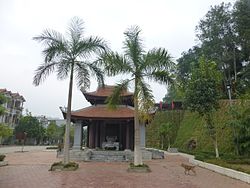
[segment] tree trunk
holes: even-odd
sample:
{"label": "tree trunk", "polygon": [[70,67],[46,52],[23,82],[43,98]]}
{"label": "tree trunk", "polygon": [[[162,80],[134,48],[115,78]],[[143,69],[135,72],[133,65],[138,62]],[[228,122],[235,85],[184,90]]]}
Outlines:
{"label": "tree trunk", "polygon": [[163,135],[161,138],[161,148],[163,151],[164,147],[163,149],[164,146],[164,142],[163,144],[164,140]]}
{"label": "tree trunk", "polygon": [[219,153],[218,148],[217,137],[215,135],[214,144],[216,156],[216,158],[219,158]]}
{"label": "tree trunk", "polygon": [[134,101],[134,135],[134,164],[135,166],[143,164],[142,159],[141,145],[140,134],[139,115],[138,114],[139,107],[138,109],[138,86],[137,88],[138,83],[138,79],[136,77],[135,80],[135,84]]}
{"label": "tree trunk", "polygon": [[170,137],[168,135],[168,152],[170,148]]}
{"label": "tree trunk", "polygon": [[73,74],[74,66],[72,62],[72,64],[70,76],[69,88],[68,97],[68,104],[67,108],[66,123],[65,129],[64,142],[64,154],[63,163],[65,164],[69,163],[69,153],[70,137],[70,132],[71,116],[71,108],[72,96],[73,80]]}

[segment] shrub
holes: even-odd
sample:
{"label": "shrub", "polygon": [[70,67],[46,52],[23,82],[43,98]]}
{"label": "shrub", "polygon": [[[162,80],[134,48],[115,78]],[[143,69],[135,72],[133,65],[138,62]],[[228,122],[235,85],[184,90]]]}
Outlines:
{"label": "shrub", "polygon": [[58,146],[50,146],[45,148],[49,150],[50,149],[58,149]]}
{"label": "shrub", "polygon": [[0,155],[0,161],[3,161],[6,156],[4,155]]}
{"label": "shrub", "polygon": [[74,162],[70,162],[64,165],[62,162],[62,161],[58,162],[53,163],[50,169],[50,171],[54,171],[58,169],[63,171],[74,170],[78,169],[79,165],[78,164]]}

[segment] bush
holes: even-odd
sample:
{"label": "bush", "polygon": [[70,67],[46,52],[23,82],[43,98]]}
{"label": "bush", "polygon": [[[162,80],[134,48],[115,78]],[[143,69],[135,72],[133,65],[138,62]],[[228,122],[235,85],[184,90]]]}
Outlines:
{"label": "bush", "polygon": [[58,146],[50,146],[45,148],[49,150],[50,149],[58,149]]}
{"label": "bush", "polygon": [[6,156],[4,155],[0,155],[0,161],[3,161]]}
{"label": "bush", "polygon": [[64,165],[62,162],[62,161],[58,162],[53,163],[50,169],[50,171],[60,170],[64,171],[68,171],[72,170],[73,171],[79,168],[79,165],[78,164],[74,162],[70,162]]}

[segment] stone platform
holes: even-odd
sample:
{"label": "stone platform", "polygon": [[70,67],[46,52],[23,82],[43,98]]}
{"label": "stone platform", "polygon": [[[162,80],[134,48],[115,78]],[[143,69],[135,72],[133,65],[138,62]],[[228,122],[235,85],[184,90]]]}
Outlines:
{"label": "stone platform", "polygon": [[[83,150],[70,150],[70,157],[72,160],[81,161],[96,161],[115,162],[125,162],[132,161],[134,157],[134,152],[130,150],[119,151],[101,150],[89,149],[85,149]],[[142,149],[142,156],[144,161],[155,159],[164,158],[164,153],[157,151],[158,152],[151,151],[153,150]],[[63,155],[63,152],[58,152],[58,155],[57,155],[60,159]]]}

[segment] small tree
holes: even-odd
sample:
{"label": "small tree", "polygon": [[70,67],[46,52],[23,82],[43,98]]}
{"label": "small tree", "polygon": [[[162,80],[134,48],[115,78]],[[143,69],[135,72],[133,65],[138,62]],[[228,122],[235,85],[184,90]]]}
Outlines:
{"label": "small tree", "polygon": [[161,139],[161,149],[164,149],[164,145],[166,144],[164,144],[167,138],[168,149],[169,149],[171,145],[171,141],[173,137],[174,133],[173,124],[169,123],[164,123],[160,125],[159,132]]}
{"label": "small tree", "polygon": [[6,125],[4,124],[0,124],[0,144],[2,142],[2,138],[6,138],[10,137],[13,133],[13,130]]}
{"label": "small tree", "polygon": [[52,142],[52,144],[57,140],[59,139],[59,133],[58,128],[55,122],[53,121],[51,122],[50,122],[46,130],[46,135],[48,139],[50,145]]}
{"label": "small tree", "polygon": [[218,145],[217,141],[216,128],[214,122],[213,114],[219,107],[218,101],[219,99],[219,92],[218,88],[219,88],[220,73],[216,68],[216,64],[213,62],[206,62],[204,58],[201,58],[199,62],[198,68],[193,69],[192,73],[191,78],[188,83],[188,86],[186,92],[186,103],[188,107],[191,111],[195,111],[199,113],[204,119],[206,123],[206,127],[208,131],[209,136],[212,138],[217,159],[219,156]]}

